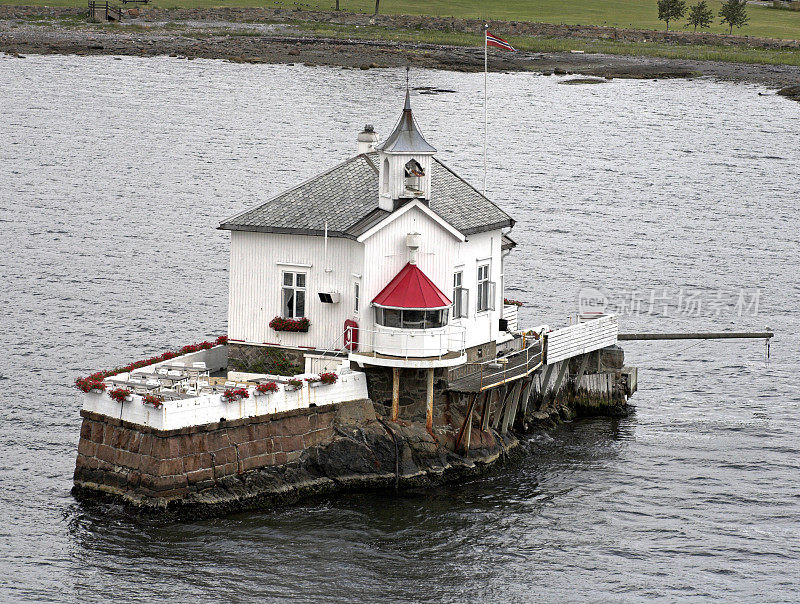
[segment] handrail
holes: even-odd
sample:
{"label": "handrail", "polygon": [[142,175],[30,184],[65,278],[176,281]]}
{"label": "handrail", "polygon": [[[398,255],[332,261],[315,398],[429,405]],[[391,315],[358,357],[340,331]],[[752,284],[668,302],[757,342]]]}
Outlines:
{"label": "handrail", "polygon": [[[479,387],[481,391],[519,379],[528,375],[542,366],[543,350],[533,353],[533,349],[540,347],[540,340],[535,340],[526,346],[524,336],[523,343],[524,347],[520,350],[505,356],[496,356],[492,359],[484,361],[467,363],[466,365],[479,366]],[[525,353],[525,362],[514,366],[517,371],[524,367],[524,371],[509,376],[508,361],[513,358],[518,357]],[[486,372],[490,365],[494,365],[499,363],[501,367],[498,371]],[[531,364],[539,361],[533,368]]]}
{"label": "handrail", "polygon": [[[452,352],[456,352],[463,355],[466,347],[466,327],[454,325],[446,325],[437,333],[430,333],[426,330],[403,330],[399,328],[395,331],[389,331],[378,329],[367,329],[359,328],[359,333],[369,334],[370,341],[364,343],[367,348],[371,348],[373,353],[377,353],[375,341],[377,334],[389,338],[397,338],[402,340],[402,344],[397,346],[399,352],[405,352],[405,354],[391,355],[407,360],[417,358],[434,357],[440,360],[446,355]],[[409,340],[415,338],[438,338],[439,345],[433,347],[429,345],[417,346],[409,345]],[[413,351],[423,352],[421,355],[411,355]],[[458,335],[453,334],[458,331]]]}
{"label": "handrail", "polygon": [[[317,354],[325,355],[333,351],[336,344],[340,337],[344,339],[344,336],[348,331],[353,329],[353,326],[349,326],[344,329],[344,331],[339,334],[334,338],[329,346],[322,352]],[[340,349],[336,348],[337,353],[342,351]]]}

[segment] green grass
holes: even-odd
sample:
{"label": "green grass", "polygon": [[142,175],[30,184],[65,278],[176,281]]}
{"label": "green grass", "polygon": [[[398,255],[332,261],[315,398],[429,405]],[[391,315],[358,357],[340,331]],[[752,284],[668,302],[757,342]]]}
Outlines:
{"label": "green grass", "polygon": [[[530,21],[560,24],[601,25],[625,28],[664,29],[664,24],[657,19],[656,0],[407,0],[381,0],[381,13],[462,17],[467,18]],[[800,11],[775,10],[767,7],[748,5],[750,22],[734,34],[785,39],[800,39]],[[332,10],[334,4],[333,0],[309,0],[298,2],[275,0],[156,0],[149,6],[164,7],[276,7]],[[0,4],[67,6],[85,6],[85,0],[0,0]],[[374,0],[341,0],[342,10],[372,13],[374,9]],[[719,18],[715,16],[715,23],[710,31],[717,33],[727,33],[727,28],[719,24]],[[721,0],[707,0],[715,15],[719,12]],[[674,23],[674,29],[685,30],[684,22]],[[697,0],[688,0],[686,4],[692,4]]]}
{"label": "green grass", "polygon": [[[518,49],[536,52],[560,52],[574,50],[598,53],[700,60],[711,60],[732,62],[800,66],[800,51],[700,45],[675,45],[651,42],[625,43],[608,40],[593,40],[512,36],[507,39]],[[318,36],[441,44],[464,46],[479,46],[483,43],[479,36],[457,32],[445,32],[430,30],[394,30],[375,26],[365,27],[342,26],[316,23],[296,23],[298,29]]]}

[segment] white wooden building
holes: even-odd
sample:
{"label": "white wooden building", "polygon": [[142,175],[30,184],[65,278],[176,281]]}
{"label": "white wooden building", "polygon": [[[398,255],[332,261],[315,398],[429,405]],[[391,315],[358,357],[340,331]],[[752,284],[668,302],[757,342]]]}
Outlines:
{"label": "white wooden building", "polygon": [[415,121],[407,91],[402,115],[390,136],[380,144],[369,126],[358,136],[358,154],[323,173],[257,206],[225,220],[219,228],[231,231],[229,342],[240,345],[275,346],[312,351],[345,351],[359,364],[424,368],[455,366],[469,360],[493,357],[497,344],[513,337],[516,307],[503,307],[503,258],[515,244],[506,235],[515,223],[505,212],[434,157],[436,151],[423,137]]}

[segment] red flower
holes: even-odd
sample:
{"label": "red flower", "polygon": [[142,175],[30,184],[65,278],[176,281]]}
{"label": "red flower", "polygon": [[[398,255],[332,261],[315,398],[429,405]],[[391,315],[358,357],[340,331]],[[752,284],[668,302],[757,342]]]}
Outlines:
{"label": "red flower", "polygon": [[265,394],[269,392],[275,392],[279,389],[275,382],[269,382],[267,383],[261,384],[256,387],[256,390],[260,393]]}
{"label": "red flower", "polygon": [[270,321],[269,326],[276,331],[299,332],[307,332],[311,322],[306,318],[294,319],[289,319],[280,317],[276,317]]}
{"label": "red flower", "polygon": [[222,398],[227,400],[229,402],[234,402],[238,400],[243,399],[249,398],[249,391],[245,388],[233,389],[229,388],[224,391]]}
{"label": "red flower", "polygon": [[337,382],[338,378],[337,374],[333,372],[327,372],[319,374],[319,380],[324,384],[333,384]]}
{"label": "red flower", "polygon": [[162,407],[163,402],[163,397],[156,395],[148,394],[143,395],[143,403],[152,405],[156,408]]}
{"label": "red flower", "polygon": [[108,393],[111,398],[116,401],[120,403],[124,402],[127,397],[131,394],[130,390],[123,388],[117,388],[112,390]]}
{"label": "red flower", "polygon": [[92,376],[76,379],[75,384],[78,389],[86,393],[87,393],[93,390],[99,390],[103,391],[106,390],[106,384],[95,374]]}
{"label": "red flower", "polygon": [[106,386],[102,383],[102,379],[126,372],[129,373],[136,369],[172,359],[184,354],[192,353],[211,348],[216,345],[222,345],[227,344],[228,339],[226,335],[220,335],[213,343],[207,340],[199,343],[187,345],[183,347],[178,351],[167,351],[158,356],[152,357],[134,362],[127,365],[110,370],[98,371],[86,377],[76,379],[75,384],[77,388],[84,392],[88,392],[94,389],[106,390]]}

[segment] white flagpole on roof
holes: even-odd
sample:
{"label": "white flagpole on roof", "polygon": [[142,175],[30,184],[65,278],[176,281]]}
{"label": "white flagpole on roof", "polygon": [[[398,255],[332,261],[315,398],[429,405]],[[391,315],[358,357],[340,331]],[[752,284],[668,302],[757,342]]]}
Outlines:
{"label": "white flagpole on roof", "polygon": [[486,195],[487,187],[487,148],[488,126],[487,101],[488,93],[488,41],[487,36],[488,28],[488,24],[484,24],[483,30],[484,36],[484,121],[484,167],[483,190],[484,197]]}

